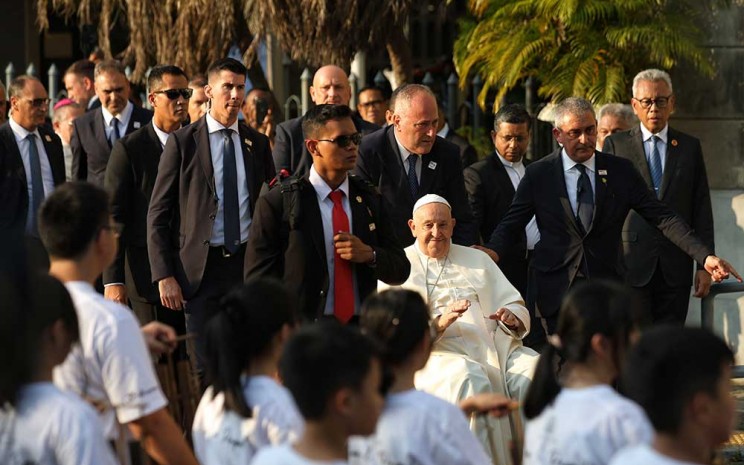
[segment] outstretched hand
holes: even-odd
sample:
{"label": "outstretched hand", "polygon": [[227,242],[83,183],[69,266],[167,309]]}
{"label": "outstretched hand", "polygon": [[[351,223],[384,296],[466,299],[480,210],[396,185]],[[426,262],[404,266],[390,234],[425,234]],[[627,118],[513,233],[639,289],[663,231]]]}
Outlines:
{"label": "outstretched hand", "polygon": [[709,255],[706,259],[704,265],[705,269],[711,276],[714,282],[719,282],[728,278],[731,273],[739,282],[742,282],[742,278],[733,267],[732,265],[725,260],[714,255]]}

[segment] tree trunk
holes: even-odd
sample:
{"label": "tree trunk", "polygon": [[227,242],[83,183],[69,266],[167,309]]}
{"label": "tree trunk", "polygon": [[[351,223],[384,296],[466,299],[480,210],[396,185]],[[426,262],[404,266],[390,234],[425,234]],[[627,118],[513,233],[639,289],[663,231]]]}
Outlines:
{"label": "tree trunk", "polygon": [[387,41],[386,46],[392,67],[395,82],[393,88],[398,87],[402,85],[413,81],[413,65],[412,54],[409,42],[403,31],[402,27],[395,27]]}

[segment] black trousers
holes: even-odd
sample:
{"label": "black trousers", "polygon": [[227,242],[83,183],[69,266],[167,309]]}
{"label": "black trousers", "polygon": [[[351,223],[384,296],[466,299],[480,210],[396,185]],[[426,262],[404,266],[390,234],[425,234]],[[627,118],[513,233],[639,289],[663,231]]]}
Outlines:
{"label": "black trousers", "polygon": [[667,283],[659,266],[657,266],[651,279],[647,285],[640,287],[634,287],[638,292],[638,296],[643,309],[644,315],[649,319],[652,324],[671,324],[683,326],[686,320],[689,306],[690,294],[691,290],[689,286],[671,286]]}
{"label": "black trousers", "polygon": [[204,380],[205,356],[205,329],[210,318],[216,314],[219,309],[219,303],[223,296],[236,287],[243,283],[243,267],[246,247],[244,243],[237,252],[228,257],[224,255],[224,247],[210,247],[201,283],[196,293],[187,300],[185,307],[185,321],[188,332],[196,334],[193,340],[194,354],[190,354],[192,361],[200,379]]}

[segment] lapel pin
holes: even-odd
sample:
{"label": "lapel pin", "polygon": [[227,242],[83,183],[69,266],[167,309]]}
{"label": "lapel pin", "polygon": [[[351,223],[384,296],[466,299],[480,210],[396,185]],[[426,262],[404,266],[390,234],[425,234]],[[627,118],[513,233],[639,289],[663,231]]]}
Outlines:
{"label": "lapel pin", "polygon": [[140,128],[141,127],[141,123],[138,121],[134,121],[133,123],[133,127],[136,129]]}
{"label": "lapel pin", "polygon": [[356,196],[356,199],[357,203],[361,203],[360,204],[362,203],[362,199],[361,196]]}
{"label": "lapel pin", "polygon": [[671,142],[672,146],[676,146],[675,147],[679,144],[678,143],[676,139],[672,139]]}
{"label": "lapel pin", "polygon": [[371,231],[375,231],[376,227],[375,223],[370,223],[369,226],[369,230]]}
{"label": "lapel pin", "polygon": [[250,147],[252,147],[252,141],[250,141],[247,137],[245,140],[244,138],[244,143]]}
{"label": "lapel pin", "polygon": [[606,176],[607,174],[607,170],[598,170],[598,175],[602,176]]}
{"label": "lapel pin", "polygon": [[434,170],[436,168],[437,164],[436,162],[432,161],[430,161],[428,165],[428,168]]}
{"label": "lapel pin", "polygon": [[45,139],[46,141],[51,143],[52,141],[51,137],[49,136],[51,135],[45,135]]}
{"label": "lapel pin", "polygon": [[605,178],[601,178],[603,183],[606,184],[607,184],[607,179]]}

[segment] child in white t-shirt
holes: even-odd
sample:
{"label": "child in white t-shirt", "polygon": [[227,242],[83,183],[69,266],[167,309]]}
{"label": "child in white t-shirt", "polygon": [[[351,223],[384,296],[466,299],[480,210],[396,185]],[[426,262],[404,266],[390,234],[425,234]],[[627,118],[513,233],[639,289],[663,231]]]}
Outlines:
{"label": "child in white t-shirt", "polygon": [[259,451],[251,465],[343,465],[347,463],[347,441],[351,435],[368,435],[373,432],[383,404],[381,364],[372,341],[353,328],[331,321],[322,321],[302,328],[287,342],[279,364],[281,379],[292,394],[305,422],[304,431],[295,443],[265,448]]}
{"label": "child in white t-shirt", "polygon": [[515,404],[500,395],[483,395],[465,400],[459,407],[415,388],[414,379],[415,373],[426,365],[437,330],[435,324],[430,318],[429,308],[418,293],[408,290],[387,290],[367,298],[362,309],[361,322],[362,331],[381,342],[383,363],[392,376],[392,383],[374,435],[368,438],[354,438],[349,445],[350,464],[405,465],[483,465],[491,462],[479,440],[473,435],[463,412],[490,411],[503,415]]}
{"label": "child in white t-shirt", "polygon": [[28,285],[16,283],[8,276],[0,276],[0,301],[4,304],[0,315],[0,363],[4,374],[0,376],[0,433],[0,462],[4,465],[115,465],[115,460],[95,411],[76,395],[62,391],[52,384],[52,369],[64,360],[78,336],[77,318],[73,304],[63,285],[48,275],[33,276]]}
{"label": "child in white t-shirt", "polygon": [[611,465],[681,465],[708,464],[712,462],[714,450],[729,438],[735,423],[735,401],[731,393],[731,366],[734,360],[732,352],[723,340],[707,330],[699,328],[684,328],[667,326],[655,328],[645,333],[637,344],[629,353],[621,380],[621,388],[624,393],[643,407],[656,432],[652,445],[645,444],[621,450],[611,461]]}
{"label": "child in white t-shirt", "polygon": [[200,402],[195,415],[192,432],[195,455],[202,465],[247,465],[258,450],[264,447],[293,441],[300,435],[304,423],[290,393],[275,380],[279,356],[294,324],[295,305],[286,289],[277,281],[266,279],[256,279],[234,290],[221,301],[219,311],[207,324],[205,338],[207,380],[211,383]]}
{"label": "child in white t-shirt", "polygon": [[649,443],[652,435],[651,427],[641,408],[615,391],[612,386],[620,372],[624,355],[638,324],[637,308],[632,300],[632,291],[618,284],[604,281],[589,281],[578,285],[567,294],[561,308],[556,334],[549,337],[549,345],[542,353],[524,405],[527,419],[523,465],[606,465],[618,450],[628,445]]}

